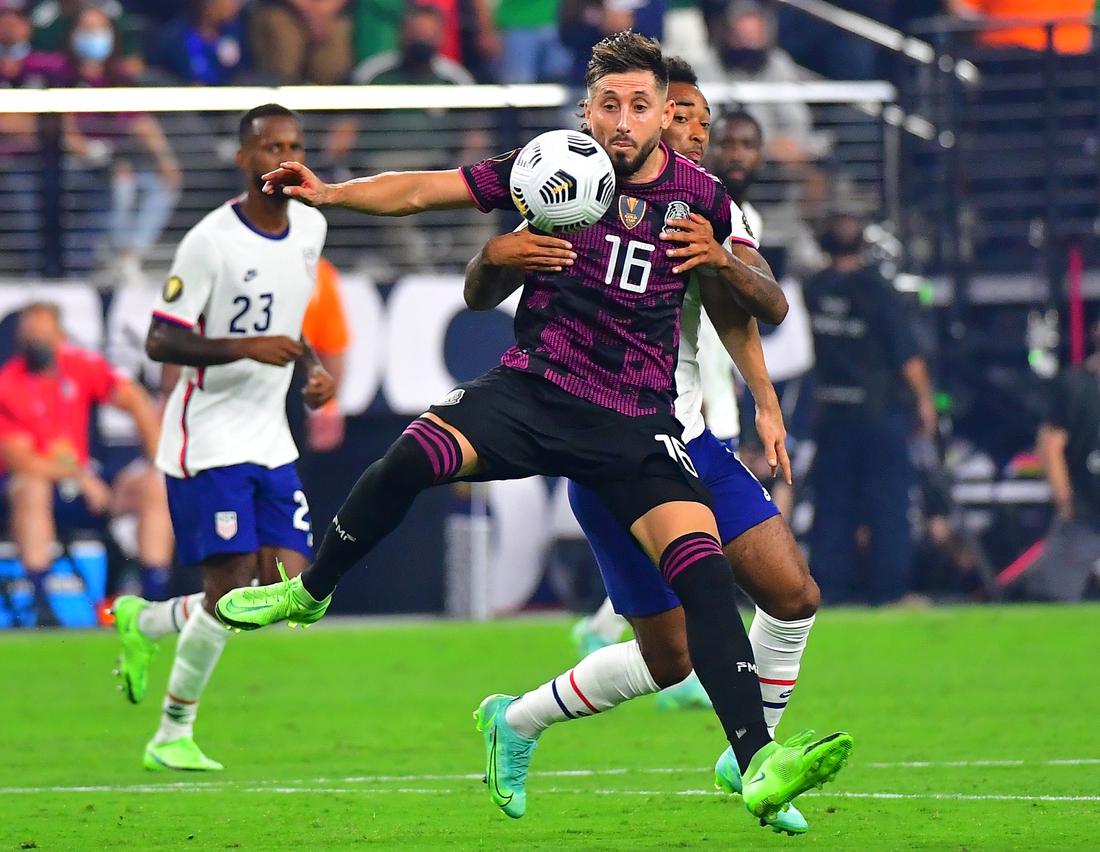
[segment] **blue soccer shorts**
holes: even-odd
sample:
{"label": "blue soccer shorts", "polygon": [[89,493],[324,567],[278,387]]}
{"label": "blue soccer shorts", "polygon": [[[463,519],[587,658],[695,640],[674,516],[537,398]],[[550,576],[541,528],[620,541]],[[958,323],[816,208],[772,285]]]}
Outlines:
{"label": "blue soccer shorts", "polygon": [[[678,598],[664,580],[658,569],[633,538],[614,518],[594,492],[569,481],[569,498],[573,511],[593,550],[608,594],[616,611],[622,615],[642,617],[661,613],[680,605]],[[687,444],[687,450],[696,470],[714,497],[714,512],[723,545],[755,526],[779,513],[767,491],[735,455],[728,445],[720,441],[708,430]]]}
{"label": "blue soccer shorts", "polygon": [[183,565],[198,565],[214,555],[257,552],[262,545],[295,550],[312,560],[312,535],[308,504],[293,462],[274,469],[250,463],[203,470],[190,478],[166,477],[170,513],[175,533],[178,558]]}

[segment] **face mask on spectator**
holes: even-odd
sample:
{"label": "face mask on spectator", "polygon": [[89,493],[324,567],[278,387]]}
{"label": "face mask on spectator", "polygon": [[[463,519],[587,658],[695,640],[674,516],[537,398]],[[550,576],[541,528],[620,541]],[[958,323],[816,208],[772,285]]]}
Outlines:
{"label": "face mask on spectator", "polygon": [[56,358],[55,349],[51,344],[39,341],[29,341],[22,344],[21,349],[28,371],[35,373],[44,372],[54,365]]}
{"label": "face mask on spectator", "polygon": [[418,41],[414,41],[405,45],[404,50],[404,55],[406,62],[410,65],[415,67],[428,65],[436,52],[436,47],[433,43]]}
{"label": "face mask on spectator", "polygon": [[759,72],[767,62],[768,48],[756,48],[732,47],[726,46],[722,52],[722,60],[727,67],[740,69],[752,72]]}
{"label": "face mask on spectator", "polygon": [[0,45],[0,61],[21,61],[27,57],[31,51],[31,47],[28,41],[21,41],[9,46]]}
{"label": "face mask on spectator", "polygon": [[98,62],[106,60],[111,54],[114,44],[113,34],[108,30],[88,30],[75,33],[73,37],[73,49],[77,56],[84,60]]}

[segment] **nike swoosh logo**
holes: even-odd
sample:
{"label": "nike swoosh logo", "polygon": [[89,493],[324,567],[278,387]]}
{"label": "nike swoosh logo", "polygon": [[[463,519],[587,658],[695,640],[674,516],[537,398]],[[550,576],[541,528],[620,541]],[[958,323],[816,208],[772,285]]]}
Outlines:
{"label": "nike swoosh logo", "polygon": [[765,779],[766,776],[764,772],[760,772],[757,777],[753,779],[750,783],[755,784],[760,782]]}
{"label": "nike swoosh logo", "polygon": [[793,691],[794,690],[788,690],[782,693],[778,696],[782,699],[786,699],[790,697],[792,695]]}
{"label": "nike swoosh logo", "polygon": [[268,608],[264,604],[245,607],[238,605],[232,598],[224,603],[221,607],[227,614],[244,614]]}
{"label": "nike swoosh logo", "polygon": [[497,781],[496,766],[497,740],[497,729],[493,723],[492,732],[489,771],[489,776],[492,780],[496,794],[505,800],[504,804],[509,803],[513,797],[513,793],[503,794]]}

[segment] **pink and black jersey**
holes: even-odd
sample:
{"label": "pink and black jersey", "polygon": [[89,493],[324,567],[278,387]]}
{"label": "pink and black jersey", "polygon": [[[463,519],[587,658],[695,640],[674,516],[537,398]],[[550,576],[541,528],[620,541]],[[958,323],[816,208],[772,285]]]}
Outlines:
{"label": "pink and black jersey", "polygon": [[[503,355],[502,365],[539,375],[578,397],[631,417],[672,410],[681,306],[690,275],[671,272],[676,263],[664,251],[675,245],[658,239],[666,220],[684,218],[692,211],[709,219],[720,243],[731,233],[731,209],[724,187],[706,171],[660,144],[667,161],[659,177],[645,184],[619,182],[617,196],[603,218],[592,227],[566,236],[578,256],[573,266],[558,273],[527,272],[514,327],[517,344]],[[515,209],[508,190],[511,169],[518,150],[461,169],[472,196],[482,210]]]}

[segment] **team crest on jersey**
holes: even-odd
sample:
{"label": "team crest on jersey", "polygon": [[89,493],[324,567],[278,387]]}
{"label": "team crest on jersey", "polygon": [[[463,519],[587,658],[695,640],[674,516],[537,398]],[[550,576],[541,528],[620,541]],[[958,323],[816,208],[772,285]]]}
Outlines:
{"label": "team crest on jersey", "polygon": [[183,283],[181,278],[177,276],[172,276],[167,281],[164,287],[163,294],[164,301],[170,303],[175,301],[182,295],[183,289]]}
{"label": "team crest on jersey", "polygon": [[647,201],[641,200],[620,194],[618,202],[618,209],[620,221],[628,230],[634,228],[642,221],[647,209]]}
{"label": "team crest on jersey", "polygon": [[690,212],[690,207],[685,201],[673,201],[667,207],[664,219],[665,226],[665,230],[683,230],[681,229],[668,227],[668,223],[673,220],[688,219]]}
{"label": "team crest on jersey", "polygon": [[459,388],[452,391],[436,404],[438,406],[447,406],[454,405],[460,402],[463,397],[465,392],[464,389]]}
{"label": "team crest on jersey", "polygon": [[237,512],[233,511],[221,511],[215,513],[215,533],[224,540],[230,540],[237,534],[238,530]]}

